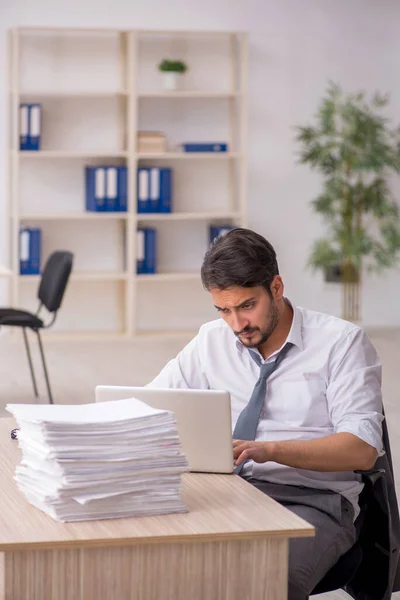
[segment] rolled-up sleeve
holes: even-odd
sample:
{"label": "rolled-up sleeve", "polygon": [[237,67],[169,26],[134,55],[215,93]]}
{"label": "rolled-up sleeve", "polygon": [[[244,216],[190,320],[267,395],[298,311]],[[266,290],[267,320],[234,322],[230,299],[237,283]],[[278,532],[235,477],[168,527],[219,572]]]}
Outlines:
{"label": "rolled-up sleeve", "polygon": [[352,433],[376,449],[379,455],[383,454],[382,433],[382,424],[383,418],[381,384],[382,365],[376,351],[365,332],[357,328],[349,333],[333,347],[330,363],[330,376],[327,391],[327,395],[330,417],[336,433],[343,432]]}
{"label": "rolled-up sleeve", "polygon": [[181,350],[176,357],[169,361],[157,376],[149,383],[144,387],[159,388],[163,388],[208,389],[209,385],[207,378],[202,367],[198,349],[198,338],[199,334]]}

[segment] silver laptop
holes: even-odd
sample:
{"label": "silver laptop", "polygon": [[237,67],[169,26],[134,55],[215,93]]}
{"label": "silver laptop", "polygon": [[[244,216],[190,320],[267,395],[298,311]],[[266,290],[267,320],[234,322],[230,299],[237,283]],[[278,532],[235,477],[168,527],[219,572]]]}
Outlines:
{"label": "silver laptop", "polygon": [[234,466],[232,443],[232,430],[230,396],[228,392],[217,390],[163,389],[140,387],[98,385],[95,390],[96,402],[119,400],[134,397],[155,408],[173,411],[175,415],[182,449],[186,456],[189,464],[190,470],[196,472],[223,473],[232,473]]}

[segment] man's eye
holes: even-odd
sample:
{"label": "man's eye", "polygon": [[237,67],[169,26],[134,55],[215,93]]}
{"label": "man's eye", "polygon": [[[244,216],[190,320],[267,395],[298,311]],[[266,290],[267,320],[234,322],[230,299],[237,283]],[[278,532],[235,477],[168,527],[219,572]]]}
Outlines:
{"label": "man's eye", "polygon": [[226,314],[228,311],[228,309],[226,309],[218,308],[217,311],[221,313]]}
{"label": "man's eye", "polygon": [[246,304],[241,307],[246,310],[247,310],[252,308],[253,306],[253,304]]}

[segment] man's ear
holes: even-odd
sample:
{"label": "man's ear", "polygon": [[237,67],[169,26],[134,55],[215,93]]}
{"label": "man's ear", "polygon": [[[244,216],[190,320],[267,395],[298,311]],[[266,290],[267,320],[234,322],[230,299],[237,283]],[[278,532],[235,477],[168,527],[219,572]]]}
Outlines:
{"label": "man's ear", "polygon": [[280,300],[283,298],[284,292],[284,286],[283,281],[280,275],[276,275],[271,283],[270,288],[272,296],[274,300]]}

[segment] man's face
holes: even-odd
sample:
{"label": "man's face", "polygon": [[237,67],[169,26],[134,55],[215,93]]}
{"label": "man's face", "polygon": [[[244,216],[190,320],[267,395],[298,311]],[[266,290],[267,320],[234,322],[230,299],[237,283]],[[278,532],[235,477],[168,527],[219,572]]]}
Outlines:
{"label": "man's face", "polygon": [[261,286],[249,288],[239,287],[234,287],[224,290],[214,289],[210,290],[211,295],[215,306],[222,317],[227,323],[243,344],[249,348],[257,347],[265,343],[269,338],[277,326],[279,319],[279,311],[275,299],[269,295],[266,289]]}

